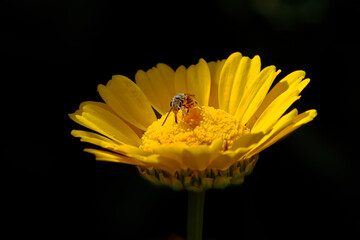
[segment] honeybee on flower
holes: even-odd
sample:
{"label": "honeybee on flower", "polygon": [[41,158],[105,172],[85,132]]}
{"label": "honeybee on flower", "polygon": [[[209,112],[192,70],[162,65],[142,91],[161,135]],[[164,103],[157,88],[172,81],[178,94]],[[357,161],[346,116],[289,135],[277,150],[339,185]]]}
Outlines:
{"label": "honeybee on flower", "polygon": [[[170,103],[170,109],[167,114],[163,123],[162,126],[164,125],[171,111],[172,112],[173,112],[175,116],[175,123],[179,123],[177,121],[177,112],[181,109],[184,114],[188,115],[190,108],[197,104],[196,100],[194,99],[195,95],[193,94],[185,93],[181,93],[174,96],[174,97]],[[186,110],[186,111],[184,110],[185,108]]]}

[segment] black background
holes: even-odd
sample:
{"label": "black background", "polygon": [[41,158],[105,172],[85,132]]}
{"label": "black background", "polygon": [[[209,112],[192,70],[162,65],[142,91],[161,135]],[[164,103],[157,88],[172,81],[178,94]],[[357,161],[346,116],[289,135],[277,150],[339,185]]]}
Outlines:
{"label": "black background", "polygon": [[358,18],[359,6],[346,1],[306,0],[302,1],[269,0],[239,1],[232,0],[214,1],[96,1],[92,0],[44,1],[12,1],[1,2],[1,47],[2,119],[2,162],[3,190],[2,217],[11,238],[28,236],[43,239],[68,238],[87,239],[91,237],[99,239],[164,239],[172,235],[185,237],[187,192],[174,192],[168,189],[155,187],[141,178],[133,166],[95,161],[93,155],[81,152],[86,145],[70,136],[70,131],[79,127],[68,118],[67,114],[74,112],[82,101],[89,100],[101,101],[95,89],[99,83],[105,84],[115,73],[133,78],[138,69],[146,70],[162,61],[175,69],[180,65],[196,64],[200,57],[208,61],[226,58],[233,52],[239,51],[248,56],[260,55],[263,67],[273,65],[283,70],[278,79],[297,69],[305,70],[312,80],[295,106],[300,112],[313,108],[318,110],[319,116],[312,122],[262,153],[252,175],[247,177],[243,185],[220,191],[208,191],[205,208],[204,239],[292,239],[296,237],[339,237],[353,239],[360,235],[359,191],[360,187],[358,149],[358,106],[359,56]]}

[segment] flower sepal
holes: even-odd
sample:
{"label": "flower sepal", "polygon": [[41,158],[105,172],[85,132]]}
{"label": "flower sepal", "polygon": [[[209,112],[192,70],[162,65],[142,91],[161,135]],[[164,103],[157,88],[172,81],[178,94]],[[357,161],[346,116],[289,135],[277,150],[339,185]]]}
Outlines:
{"label": "flower sepal", "polygon": [[183,170],[175,172],[175,174],[171,174],[165,171],[154,168],[149,168],[138,166],[139,173],[147,180],[156,185],[167,186],[177,191],[181,190],[196,191],[198,192],[210,189],[223,189],[231,185],[239,185],[243,183],[245,175],[250,175],[258,159],[258,155],[253,156],[253,157],[239,161],[225,170],[211,169],[207,169],[203,171],[193,170]]}

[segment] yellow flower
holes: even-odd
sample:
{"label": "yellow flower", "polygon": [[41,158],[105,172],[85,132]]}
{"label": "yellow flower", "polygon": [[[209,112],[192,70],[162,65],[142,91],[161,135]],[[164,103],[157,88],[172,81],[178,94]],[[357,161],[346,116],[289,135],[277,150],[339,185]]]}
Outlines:
{"label": "yellow flower", "polygon": [[[241,184],[245,176],[251,172],[257,160],[260,152],[314,118],[317,114],[316,110],[310,110],[299,114],[296,108],[284,114],[288,108],[300,97],[300,93],[311,80],[305,78],[305,71],[294,71],[282,79],[269,91],[274,80],[279,73],[274,66],[268,66],[261,70],[260,56],[250,59],[237,52],[222,61],[208,62],[202,59],[195,65],[188,67],[181,66],[175,70],[161,63],[146,72],[141,70],[136,73],[134,82],[122,75],[116,75],[105,85],[99,85],[98,90],[105,103],[88,101],[81,104],[79,110],[70,115],[71,119],[95,132],[73,130],[71,134],[85,142],[100,146],[106,150],[94,149],[85,149],[85,151],[94,154],[97,160],[109,161],[136,165],[140,173],[147,179],[153,182],[167,185],[175,189],[200,190],[212,188],[222,188],[230,184]],[[164,123],[166,116],[170,108],[170,103],[175,96],[186,92],[195,105],[187,107],[184,101],[181,109],[175,106]],[[157,119],[154,109],[160,114],[161,118]]]}

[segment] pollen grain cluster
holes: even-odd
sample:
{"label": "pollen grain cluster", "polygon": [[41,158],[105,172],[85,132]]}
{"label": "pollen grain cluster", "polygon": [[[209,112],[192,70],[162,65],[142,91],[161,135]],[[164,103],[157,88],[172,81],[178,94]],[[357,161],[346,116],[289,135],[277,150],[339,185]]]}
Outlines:
{"label": "pollen grain cluster", "polygon": [[165,116],[152,123],[142,137],[140,148],[146,151],[153,152],[153,148],[162,144],[166,144],[171,145],[172,143],[183,142],[190,146],[207,144],[205,145],[210,145],[215,139],[219,139],[223,140],[223,146],[222,150],[227,150],[237,138],[249,132],[249,130],[244,126],[240,125],[238,121],[230,114],[222,110],[213,108],[213,107],[196,106],[196,107],[190,109],[188,115],[186,115],[180,111],[177,112],[178,123],[175,123],[174,117],[174,113],[171,113],[168,119],[162,127],[162,123],[164,122]]}

